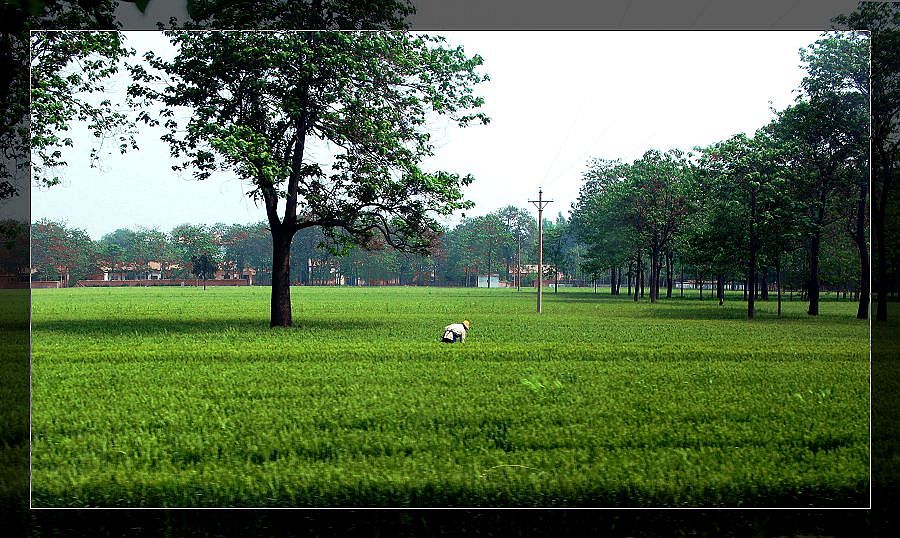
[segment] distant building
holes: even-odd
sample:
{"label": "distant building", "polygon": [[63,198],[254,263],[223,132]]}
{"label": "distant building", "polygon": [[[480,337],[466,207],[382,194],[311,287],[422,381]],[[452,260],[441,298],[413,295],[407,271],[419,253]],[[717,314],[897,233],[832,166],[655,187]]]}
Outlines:
{"label": "distant building", "polygon": [[[89,276],[89,279],[108,281],[125,280],[158,280],[163,278],[163,272],[162,263],[155,261],[150,261],[144,264],[129,263],[117,262],[111,265],[102,265],[98,267],[100,273]],[[166,266],[166,270],[170,270],[180,268],[175,264]]]}
{"label": "distant building", "polygon": [[[477,287],[483,288],[492,287],[490,288],[506,287],[506,283],[499,280],[499,274],[492,274],[490,275],[478,275]],[[490,286],[487,284],[490,283]]]}
{"label": "distant building", "polygon": [[241,279],[248,280],[250,285],[253,285],[253,279],[257,272],[254,268],[245,268],[241,270],[238,270],[237,265],[234,261],[229,260],[219,265],[218,269],[213,274],[213,280],[224,280]]}

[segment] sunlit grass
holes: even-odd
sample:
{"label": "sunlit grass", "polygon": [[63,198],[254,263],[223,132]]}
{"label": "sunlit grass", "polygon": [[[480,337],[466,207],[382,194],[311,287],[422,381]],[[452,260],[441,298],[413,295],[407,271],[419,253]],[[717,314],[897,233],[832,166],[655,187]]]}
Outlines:
{"label": "sunlit grass", "polygon": [[[805,315],[805,302],[784,302],[784,318],[776,318],[774,301],[758,303],[758,319],[749,322],[738,294],[724,303],[675,298],[652,305],[583,290],[547,291],[542,315],[535,314],[534,291],[418,288],[293,288],[295,328],[268,329],[269,288],[35,289],[33,303],[33,504],[39,506],[861,506],[868,504],[868,324],[854,319],[855,303],[826,300],[817,319]],[[465,318],[473,321],[472,331],[464,346],[438,343],[442,326]]]}

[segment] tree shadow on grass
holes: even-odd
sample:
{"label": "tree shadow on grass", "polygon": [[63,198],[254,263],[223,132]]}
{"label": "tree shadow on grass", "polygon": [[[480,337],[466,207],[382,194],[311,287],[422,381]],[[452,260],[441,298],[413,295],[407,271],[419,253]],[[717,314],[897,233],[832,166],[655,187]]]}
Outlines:
{"label": "tree shadow on grass", "polygon": [[212,318],[208,319],[140,318],[112,319],[99,319],[53,320],[35,322],[32,327],[33,333],[66,333],[88,337],[92,335],[115,336],[142,335],[140,336],[200,334],[214,333],[276,331],[349,331],[376,328],[390,323],[386,320],[358,320],[343,318],[295,318],[293,327],[286,328],[269,328],[269,320],[260,318]]}

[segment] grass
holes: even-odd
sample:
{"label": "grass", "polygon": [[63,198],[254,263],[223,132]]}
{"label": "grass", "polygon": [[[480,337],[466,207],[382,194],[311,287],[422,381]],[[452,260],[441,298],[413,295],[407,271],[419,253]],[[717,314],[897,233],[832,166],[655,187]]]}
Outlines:
{"label": "grass", "polygon": [[[774,301],[758,304],[758,318],[749,322],[737,294],[722,307],[710,300],[671,299],[652,305],[578,289],[545,293],[543,315],[534,313],[534,290],[405,288],[293,288],[295,328],[268,329],[268,288],[132,288],[40,290],[33,291],[33,397],[32,502],[35,507],[148,506],[868,506],[868,323],[854,320],[855,303],[825,300],[818,318],[805,315],[805,302],[784,302],[784,318],[776,319]],[[465,318],[474,323],[466,344],[449,346],[438,342],[443,325]]]}

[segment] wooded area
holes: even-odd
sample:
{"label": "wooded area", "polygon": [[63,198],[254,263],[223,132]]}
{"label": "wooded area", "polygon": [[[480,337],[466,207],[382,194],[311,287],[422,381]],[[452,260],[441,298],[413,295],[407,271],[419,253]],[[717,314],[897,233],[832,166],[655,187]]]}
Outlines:
{"label": "wooded area", "polygon": [[[32,225],[34,279],[75,280],[111,270],[137,275],[154,263],[160,279],[191,276],[201,255],[218,270],[240,275],[251,269],[258,284],[396,284],[476,286],[480,277],[508,286],[534,286],[537,222],[528,210],[514,205],[446,227],[427,215],[472,207],[459,190],[473,180],[442,172],[426,175],[415,164],[431,151],[426,133],[418,130],[425,104],[463,124],[488,118],[466,111],[482,104],[471,92],[480,60],[445,50],[443,60],[422,56],[420,68],[440,61],[459,78],[446,80],[444,99],[414,83],[409,94],[399,91],[412,74],[400,66],[380,65],[385,77],[377,88],[362,79],[349,86],[337,82],[357,74],[319,71],[308,82],[287,91],[279,82],[293,66],[275,59],[257,86],[233,72],[210,64],[204,76],[232,89],[207,92],[198,74],[199,49],[218,48],[233,61],[246,62],[248,70],[258,68],[257,57],[272,48],[285,47],[283,57],[347,63],[372,48],[395,51],[397,62],[409,61],[409,54],[428,54],[429,41],[391,36],[367,41],[356,35],[295,39],[171,34],[182,53],[173,63],[149,56],[149,65],[184,81],[161,92],[152,89],[153,76],[140,64],[131,68],[135,83],[130,93],[135,102],[160,102],[173,154],[185,160],[175,168],[194,171],[201,180],[221,167],[236,171],[255,187],[250,194],[266,203],[268,220],[253,224],[182,225],[165,234],[157,229],[117,230],[94,242],[81,230],[45,220]],[[769,300],[770,289],[780,303],[784,290],[797,291],[815,316],[823,289],[859,300],[858,318],[868,316],[868,197],[869,37],[864,33],[830,32],[799,53],[806,72],[795,102],[750,136],[743,133],[693,151],[649,149],[635,162],[596,158],[584,170],[580,196],[570,213],[545,222],[546,282],[604,283],[616,295],[624,285],[633,300],[670,298],[689,283],[702,291],[704,281],[715,281],[715,299],[724,300],[725,287],[744,290],[748,318],[754,318],[756,300]],[[303,136],[330,138],[343,148],[335,173],[327,177],[320,165],[303,164]],[[341,110],[375,98],[364,92],[381,92],[396,104],[355,114],[383,119],[350,125],[320,106],[302,100],[339,101]],[[186,138],[171,117],[172,106],[202,107],[206,116],[192,118]],[[97,43],[81,36],[78,47],[107,47],[109,63],[124,54],[119,41]],[[275,294],[273,298],[273,325],[290,319]],[[283,218],[276,213],[278,196],[289,196],[291,212]],[[395,116],[401,99],[418,120]],[[145,111],[139,119],[154,125],[161,121]],[[36,42],[52,52],[58,38]],[[283,117],[261,115],[280,105]],[[60,166],[49,152],[45,166]],[[38,92],[52,103],[53,91]],[[279,105],[265,100],[294,98]],[[65,142],[48,139],[46,147]]]}

